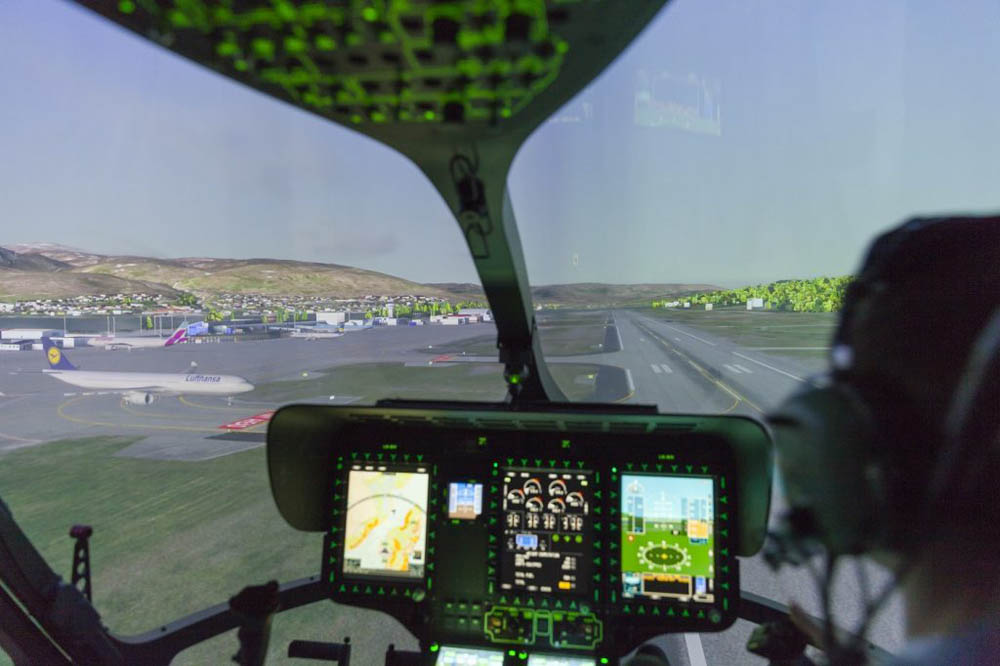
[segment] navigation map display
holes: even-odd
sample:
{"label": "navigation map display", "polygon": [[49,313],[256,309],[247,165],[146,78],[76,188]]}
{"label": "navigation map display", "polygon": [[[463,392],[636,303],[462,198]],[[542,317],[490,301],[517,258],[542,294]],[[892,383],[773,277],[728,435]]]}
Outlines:
{"label": "navigation map display", "polygon": [[621,506],[622,598],[670,599],[709,603],[714,601],[714,499],[712,478],[623,474],[621,478]]}
{"label": "navigation map display", "polygon": [[501,589],[533,593],[567,593],[577,595],[588,593],[593,546],[591,515],[592,487],[591,472],[586,470],[563,471],[524,469],[508,469],[504,471],[503,500],[503,534],[501,568]]}
{"label": "navigation map display", "polygon": [[424,575],[427,527],[427,510],[429,476],[423,467],[413,471],[391,471],[382,466],[377,469],[368,466],[364,470],[359,466],[349,472],[343,566],[344,575],[360,575],[419,578]]}

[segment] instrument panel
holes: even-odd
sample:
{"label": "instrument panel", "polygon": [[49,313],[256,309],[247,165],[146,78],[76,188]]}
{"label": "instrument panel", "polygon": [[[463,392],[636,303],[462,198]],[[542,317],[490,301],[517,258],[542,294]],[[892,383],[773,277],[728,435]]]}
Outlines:
{"label": "instrument panel", "polygon": [[[649,638],[668,632],[721,631],[735,621],[739,594],[738,542],[740,475],[738,448],[719,432],[666,432],[653,436],[641,433],[557,432],[451,427],[416,427],[368,418],[342,421],[331,440],[319,445],[326,469],[322,577],[332,601],[377,609],[393,615],[419,639],[428,663],[452,663],[450,655],[481,655],[453,663],[579,663],[613,663]],[[765,442],[767,437],[760,425],[746,420]]]}

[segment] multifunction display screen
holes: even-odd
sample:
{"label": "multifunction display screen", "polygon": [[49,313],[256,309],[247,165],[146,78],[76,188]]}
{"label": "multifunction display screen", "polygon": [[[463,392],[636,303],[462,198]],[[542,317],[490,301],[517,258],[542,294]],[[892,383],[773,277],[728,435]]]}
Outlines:
{"label": "multifunction display screen", "polygon": [[510,468],[504,470],[503,495],[503,530],[501,572],[501,589],[519,592],[588,595],[593,546],[591,508],[593,485],[592,473],[586,470],[560,471]]}
{"label": "multifunction display screen", "polygon": [[713,482],[712,478],[625,474],[621,478],[621,505],[622,597],[627,598],[668,599],[711,603],[714,599],[714,508]]}
{"label": "multifunction display screen", "polygon": [[421,578],[424,574],[426,551],[428,487],[429,476],[425,468],[418,468],[412,471],[394,471],[383,466],[375,467],[368,465],[353,467],[349,472],[344,542],[343,571],[344,575],[381,576],[404,578]]}
{"label": "multifunction display screen", "polygon": [[454,519],[472,520],[478,517],[482,512],[483,484],[474,482],[450,482],[448,496],[448,517]]}

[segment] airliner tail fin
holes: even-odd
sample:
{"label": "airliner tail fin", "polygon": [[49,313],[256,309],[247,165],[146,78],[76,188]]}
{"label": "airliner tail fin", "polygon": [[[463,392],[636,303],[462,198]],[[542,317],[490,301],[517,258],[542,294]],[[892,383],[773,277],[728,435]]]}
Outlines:
{"label": "airliner tail fin", "polygon": [[41,340],[46,357],[49,363],[50,369],[59,370],[77,370],[77,367],[70,362],[62,350],[54,344],[50,337],[42,337]]}
{"label": "airliner tail fin", "polygon": [[182,325],[165,341],[164,346],[168,346],[187,341],[187,325]]}

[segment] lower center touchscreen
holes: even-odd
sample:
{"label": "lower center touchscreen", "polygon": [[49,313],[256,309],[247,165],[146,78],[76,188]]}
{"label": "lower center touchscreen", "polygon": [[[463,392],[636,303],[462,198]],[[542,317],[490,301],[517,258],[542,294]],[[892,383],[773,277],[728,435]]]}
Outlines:
{"label": "lower center touchscreen", "polygon": [[562,470],[519,468],[505,468],[503,478],[503,537],[501,546],[501,590],[513,592],[576,596],[589,595],[593,554],[592,494],[594,487],[593,473],[588,470]]}
{"label": "lower center touchscreen", "polygon": [[429,477],[426,468],[392,469],[384,466],[356,465],[349,471],[344,542],[343,573],[347,575],[404,578],[423,578],[426,561],[427,515]]}

